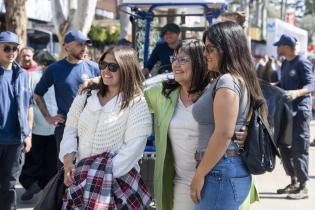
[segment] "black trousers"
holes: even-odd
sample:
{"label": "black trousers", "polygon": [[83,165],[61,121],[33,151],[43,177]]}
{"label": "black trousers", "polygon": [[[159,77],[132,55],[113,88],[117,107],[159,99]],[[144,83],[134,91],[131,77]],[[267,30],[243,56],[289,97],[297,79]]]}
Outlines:
{"label": "black trousers", "polygon": [[24,188],[27,189],[35,182],[37,182],[39,186],[43,189],[51,178],[56,174],[57,170],[57,163],[56,159],[57,155],[56,142],[54,135],[46,136],[37,135],[33,134],[32,137],[32,147],[30,151],[25,156],[25,162],[23,166],[21,174],[19,178],[19,181]]}
{"label": "black trousers", "polygon": [[23,144],[19,145],[0,145],[0,200],[1,210],[16,210],[16,193],[15,186],[21,167],[22,161],[22,157],[21,155],[23,147]]}
{"label": "black trousers", "polygon": [[300,183],[305,183],[309,178],[308,172],[309,164],[309,149],[310,129],[311,111],[307,111],[299,110],[293,119],[293,126],[292,133],[293,131],[292,140],[292,147],[279,147],[281,153],[283,164],[286,174],[292,177],[295,176]]}
{"label": "black trousers", "polygon": [[55,131],[55,135],[57,151],[57,168],[58,170],[62,168],[63,164],[59,159],[60,145],[60,144],[62,140],[63,135],[65,126],[65,124],[62,124],[60,123],[56,126]]}

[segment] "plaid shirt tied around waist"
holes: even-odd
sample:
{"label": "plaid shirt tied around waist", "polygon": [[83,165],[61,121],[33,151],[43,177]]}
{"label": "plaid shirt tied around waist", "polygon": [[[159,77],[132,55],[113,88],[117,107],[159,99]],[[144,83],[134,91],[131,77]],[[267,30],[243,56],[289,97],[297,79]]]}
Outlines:
{"label": "plaid shirt tied around waist", "polygon": [[67,189],[63,199],[63,205],[66,210],[110,210],[143,210],[151,203],[151,196],[138,171],[134,168],[125,175],[118,178],[113,178],[112,167],[113,169],[112,160],[113,154],[106,152],[99,155],[92,156],[81,160],[76,166],[76,170],[73,175],[74,177],[74,184]]}

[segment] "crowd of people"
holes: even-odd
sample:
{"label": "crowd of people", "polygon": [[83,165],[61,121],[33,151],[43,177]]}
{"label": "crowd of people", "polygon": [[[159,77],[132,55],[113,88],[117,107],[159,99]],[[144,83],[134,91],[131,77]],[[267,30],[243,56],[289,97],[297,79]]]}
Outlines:
{"label": "crowd of people", "polygon": [[[274,57],[266,57],[255,64],[247,43],[247,37],[242,26],[232,21],[224,21],[212,25],[204,31],[202,40],[196,39],[179,40],[180,27],[172,22],[162,28],[160,36],[164,41],[156,45],[147,64],[141,70],[136,51],[129,46],[118,45],[108,48],[97,62],[86,59],[87,47],[92,42],[78,30],[69,31],[64,38],[66,57],[58,61],[47,51],[34,52],[29,46],[20,49],[19,37],[11,32],[0,32],[0,199],[3,210],[16,209],[16,197],[15,186],[18,179],[25,190],[20,200],[29,200],[44,188],[58,170],[64,170],[64,183],[67,187],[61,209],[87,208],[92,209],[145,209],[150,203],[152,198],[140,175],[139,161],[142,157],[148,136],[154,131],[156,151],[154,178],[154,198],[157,209],[170,210],[240,210],[249,209],[252,202],[259,200],[254,180],[241,158],[240,151],[247,136],[246,125],[248,116],[255,100],[264,100],[265,96],[261,88],[259,79],[284,90],[283,96],[292,107],[292,143],[288,145],[279,145],[286,174],[291,177],[291,183],[276,193],[287,194],[288,199],[308,199],[307,183],[308,179],[310,124],[312,114],[313,68],[311,62],[296,53],[296,39],[284,33],[274,45],[284,59],[281,64]],[[150,76],[150,71],[159,59],[163,67],[158,73],[172,72],[174,77],[147,89],[143,87],[144,78]],[[268,124],[268,108],[266,102],[258,111]]]}

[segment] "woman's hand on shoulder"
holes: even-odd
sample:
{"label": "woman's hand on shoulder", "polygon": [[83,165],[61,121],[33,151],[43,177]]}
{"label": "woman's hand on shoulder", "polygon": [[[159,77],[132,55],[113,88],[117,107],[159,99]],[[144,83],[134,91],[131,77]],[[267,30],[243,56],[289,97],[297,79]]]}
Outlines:
{"label": "woman's hand on shoulder", "polygon": [[82,84],[81,84],[77,93],[77,95],[81,95],[85,93],[86,91],[87,93],[87,90],[91,89],[95,89],[100,83],[100,77],[95,77],[93,78],[85,80]]}

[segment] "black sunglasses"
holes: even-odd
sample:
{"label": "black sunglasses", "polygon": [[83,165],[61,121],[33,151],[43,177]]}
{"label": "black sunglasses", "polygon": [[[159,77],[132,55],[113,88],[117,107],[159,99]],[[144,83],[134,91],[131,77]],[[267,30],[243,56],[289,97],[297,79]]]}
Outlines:
{"label": "black sunglasses", "polygon": [[3,51],[7,53],[13,52],[13,53],[17,51],[18,49],[19,48],[15,46],[11,48],[10,46],[4,46]]}
{"label": "black sunglasses", "polygon": [[210,54],[216,51],[214,50],[218,50],[216,49],[218,48],[213,45],[209,44],[205,46],[206,52]]}
{"label": "black sunglasses", "polygon": [[101,70],[105,70],[103,69],[109,68],[107,69],[111,72],[116,72],[118,70],[119,66],[118,64],[114,63],[107,63],[107,62],[103,60],[104,61],[100,61],[99,64],[99,69]]}

